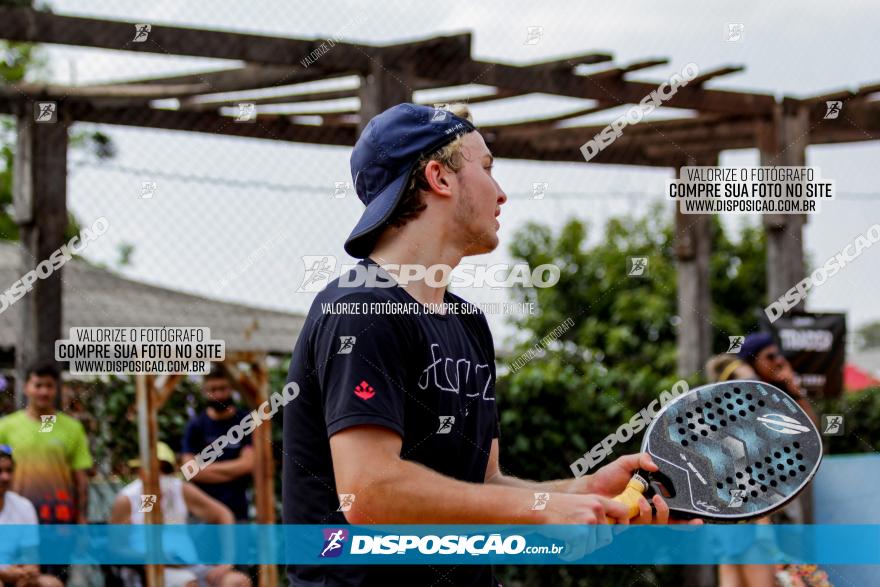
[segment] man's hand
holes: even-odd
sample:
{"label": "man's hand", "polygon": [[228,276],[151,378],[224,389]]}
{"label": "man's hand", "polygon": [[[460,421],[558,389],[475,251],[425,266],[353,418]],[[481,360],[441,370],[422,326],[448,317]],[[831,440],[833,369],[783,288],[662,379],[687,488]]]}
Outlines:
{"label": "man's hand", "polygon": [[[611,463],[601,468],[594,474],[581,477],[573,482],[572,491],[594,494],[610,498],[615,497],[623,492],[635,472],[640,468],[652,473],[659,469],[647,453],[638,453],[620,457]],[[669,508],[660,495],[655,495],[652,499],[656,512],[656,517],[652,512],[650,504],[644,497],[639,500],[639,515],[630,520],[625,520],[626,512],[617,519],[617,523],[628,524],[670,524],[686,523],[694,525],[703,524],[702,520],[697,519],[688,521],[669,519]]]}
{"label": "man's hand", "polygon": [[219,586],[224,575],[234,569],[232,565],[227,564],[215,566],[206,574],[206,581],[211,585],[217,585]]}
{"label": "man's hand", "polygon": [[568,493],[552,493],[545,509],[541,513],[541,524],[584,524],[591,525],[608,523],[608,518],[622,518],[626,516],[628,507],[623,504],[599,495],[583,495]]}

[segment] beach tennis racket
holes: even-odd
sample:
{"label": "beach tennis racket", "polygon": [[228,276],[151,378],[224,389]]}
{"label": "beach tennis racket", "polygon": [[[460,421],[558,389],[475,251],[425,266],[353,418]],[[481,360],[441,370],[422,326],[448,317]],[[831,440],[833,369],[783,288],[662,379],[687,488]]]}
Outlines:
{"label": "beach tennis racket", "polygon": [[678,518],[699,518],[722,522],[737,522],[765,516],[785,505],[797,496],[816,473],[822,458],[821,437],[813,422],[790,396],[774,386],[755,381],[730,381],[701,386],[681,395],[671,401],[658,413],[645,432],[641,450],[648,453],[660,469],[655,472],[639,471],[621,494],[614,499],[630,506],[630,518],[638,515],[638,499],[643,495],[648,499],[659,492],[669,506],[671,515]]}

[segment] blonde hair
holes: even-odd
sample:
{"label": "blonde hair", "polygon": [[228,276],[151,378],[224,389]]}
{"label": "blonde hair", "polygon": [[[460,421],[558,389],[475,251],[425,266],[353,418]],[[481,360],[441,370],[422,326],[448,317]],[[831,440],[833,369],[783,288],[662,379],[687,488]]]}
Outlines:
{"label": "blonde hair", "polygon": [[[388,220],[389,226],[402,227],[409,221],[417,218],[427,206],[422,195],[422,191],[428,191],[430,187],[425,177],[425,168],[430,161],[436,161],[451,171],[457,172],[463,167],[462,154],[462,149],[464,134],[462,134],[436,151],[422,155],[414,168],[400,201],[395,210],[393,217]],[[463,103],[448,104],[445,109],[454,115],[467,120],[473,123],[473,118],[468,106]]]}
{"label": "blonde hair", "polygon": [[706,370],[708,378],[713,382],[726,381],[730,379],[736,369],[745,364],[736,355],[728,354],[722,354],[711,358],[706,365]]}

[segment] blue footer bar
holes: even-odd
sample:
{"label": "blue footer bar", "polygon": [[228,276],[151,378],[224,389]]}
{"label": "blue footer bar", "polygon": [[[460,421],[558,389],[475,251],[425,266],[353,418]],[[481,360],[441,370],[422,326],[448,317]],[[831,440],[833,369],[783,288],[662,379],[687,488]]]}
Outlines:
{"label": "blue footer bar", "polygon": [[275,525],[171,525],[149,526],[111,525],[10,525],[0,527],[0,564],[164,564],[168,565],[221,564],[528,564],[540,565],[588,564],[762,564],[785,563],[845,564],[880,564],[880,525],[743,525],[687,526],[503,526],[445,525],[349,526]]}

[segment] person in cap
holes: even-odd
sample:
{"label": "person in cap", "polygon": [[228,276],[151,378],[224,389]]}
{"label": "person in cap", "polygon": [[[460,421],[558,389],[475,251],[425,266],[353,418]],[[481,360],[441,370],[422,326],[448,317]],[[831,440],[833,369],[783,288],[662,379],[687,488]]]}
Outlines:
{"label": "person in cap", "polygon": [[[622,491],[637,468],[657,469],[646,455],[627,455],[589,476],[542,483],[518,479],[503,473],[498,459],[500,432],[495,388],[496,378],[493,339],[485,317],[478,308],[446,290],[450,271],[466,257],[491,252],[499,245],[499,217],[507,196],[492,174],[494,158],[464,105],[443,109],[406,103],[393,106],[370,120],[353,148],[350,163],[355,190],[366,208],[344,245],[346,253],[362,260],[316,295],[293,352],[287,381],[298,385],[301,393],[283,409],[283,520],[285,524],[410,524],[601,523],[626,515],[626,509],[610,498]],[[316,555],[316,564],[288,566],[289,583],[294,586],[446,585],[498,586],[490,566],[345,566],[321,564],[324,557],[338,556],[345,533],[337,530]],[[662,499],[655,499],[656,517],[645,499],[637,522],[667,522],[668,508]],[[550,497],[537,508],[535,494]]]}
{"label": "person in cap", "polygon": [[800,385],[799,379],[790,363],[782,353],[771,334],[766,332],[755,332],[746,336],[738,354],[739,358],[752,367],[760,380],[775,386],[788,393],[804,410],[813,421],[817,423],[817,417],[805,390]]}
{"label": "person in cap", "polygon": [[[175,475],[177,464],[175,453],[167,444],[160,442],[155,446],[160,472],[160,495],[151,495],[144,492],[143,471],[139,459],[129,460],[129,466],[139,470],[139,478],[124,487],[116,497],[111,510],[110,524],[144,524],[146,512],[158,507],[164,524],[187,524],[190,514],[207,524],[235,524],[235,519],[230,509],[191,483],[186,482]],[[252,583],[248,577],[234,569],[232,565],[215,565],[192,564],[175,566],[168,565],[164,566],[165,587],[249,587]],[[174,553],[183,560],[192,561],[198,558],[194,545],[185,539],[174,541]],[[136,550],[145,550],[142,542],[131,545]],[[137,581],[136,576],[125,576],[127,583]]]}
{"label": "person in cap", "polygon": [[[8,535],[4,541],[0,541],[0,560],[13,560],[17,550],[37,548],[39,544],[38,521],[36,510],[30,500],[11,490],[15,469],[15,463],[12,446],[0,444],[0,525],[31,526],[20,533],[21,543],[18,549],[14,548]],[[0,564],[0,585],[8,585],[18,587],[59,587],[64,584],[57,578],[48,574],[40,574],[39,566],[35,564],[5,564]]]}

